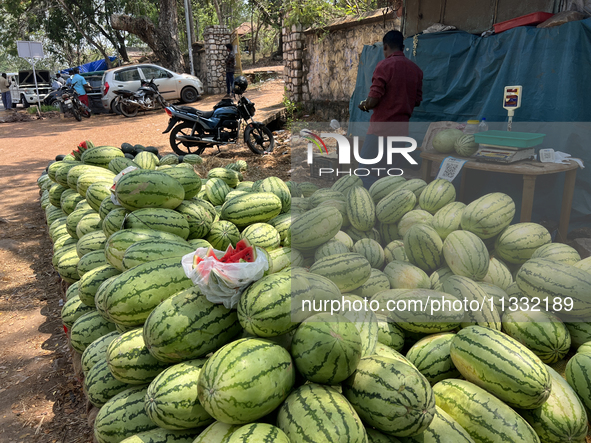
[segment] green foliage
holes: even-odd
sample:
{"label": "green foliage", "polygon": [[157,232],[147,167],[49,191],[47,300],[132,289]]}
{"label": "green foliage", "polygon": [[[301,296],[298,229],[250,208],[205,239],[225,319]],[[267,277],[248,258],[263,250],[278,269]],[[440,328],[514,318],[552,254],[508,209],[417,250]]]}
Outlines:
{"label": "green foliage", "polygon": [[[42,105],[40,109],[40,112],[53,112],[57,110],[57,109],[51,106],[43,105]],[[32,114],[36,114],[38,106],[32,106],[28,108],[27,109],[27,113]]]}
{"label": "green foliage", "polygon": [[285,90],[283,98],[282,103],[286,110],[286,125],[288,130],[291,130],[292,125],[297,121],[300,114],[302,110],[300,104],[291,100],[288,96],[287,90]]}

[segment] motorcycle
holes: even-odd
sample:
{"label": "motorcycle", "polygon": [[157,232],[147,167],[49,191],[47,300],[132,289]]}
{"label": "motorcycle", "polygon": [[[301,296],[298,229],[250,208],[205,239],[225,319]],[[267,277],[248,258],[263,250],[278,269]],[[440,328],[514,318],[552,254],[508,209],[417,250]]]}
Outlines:
{"label": "motorcycle", "polygon": [[159,92],[157,84],[154,83],[154,78],[149,81],[142,80],[141,87],[135,92],[127,90],[118,90],[114,91],[117,96],[114,100],[117,100],[113,106],[116,111],[120,111],[125,117],[135,117],[139,111],[148,111],[157,109],[160,106],[164,108],[170,104],[163,98]]}
{"label": "motorcycle", "polygon": [[77,121],[81,121],[82,117],[89,118],[91,117],[91,110],[83,103],[79,100],[79,96],[73,88],[65,87],[61,88],[62,93],[56,98],[61,113],[65,115],[68,111],[75,117]]}
{"label": "motorcycle", "polygon": [[166,113],[170,117],[168,127],[162,134],[170,133],[169,139],[172,150],[179,155],[184,155],[194,153],[200,155],[207,148],[222,145],[237,143],[242,122],[246,123],[243,136],[245,142],[251,151],[256,154],[261,154],[272,152],[274,147],[274,138],[272,133],[264,124],[254,121],[255,107],[253,102],[244,96],[241,96],[235,105],[232,99],[224,99],[217,104],[212,111],[205,112],[189,106],[170,106],[165,108]]}

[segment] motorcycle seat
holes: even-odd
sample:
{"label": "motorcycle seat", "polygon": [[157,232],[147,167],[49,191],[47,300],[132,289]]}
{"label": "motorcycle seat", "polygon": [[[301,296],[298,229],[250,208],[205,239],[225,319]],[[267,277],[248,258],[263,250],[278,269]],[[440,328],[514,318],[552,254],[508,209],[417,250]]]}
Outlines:
{"label": "motorcycle seat", "polygon": [[213,116],[214,111],[202,111],[190,106],[177,106],[177,109],[194,114],[198,115],[204,118],[209,118]]}

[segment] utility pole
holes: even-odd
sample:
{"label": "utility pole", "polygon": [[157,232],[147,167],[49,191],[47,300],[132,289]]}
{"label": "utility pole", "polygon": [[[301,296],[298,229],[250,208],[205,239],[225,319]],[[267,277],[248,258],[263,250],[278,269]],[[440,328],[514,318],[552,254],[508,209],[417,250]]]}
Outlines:
{"label": "utility pole", "polygon": [[188,49],[191,75],[195,76],[194,62],[193,58],[192,43],[192,31],[191,26],[189,0],[184,0],[185,9],[186,23],[187,31]]}

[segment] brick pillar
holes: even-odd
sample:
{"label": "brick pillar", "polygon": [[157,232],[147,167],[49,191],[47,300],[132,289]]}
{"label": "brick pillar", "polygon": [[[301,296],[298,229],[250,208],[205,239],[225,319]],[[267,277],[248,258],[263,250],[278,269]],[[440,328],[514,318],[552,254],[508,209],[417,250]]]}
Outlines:
{"label": "brick pillar", "polygon": [[205,55],[207,63],[207,69],[205,82],[206,92],[210,94],[217,94],[225,92],[225,60],[227,53],[226,44],[231,43],[230,38],[230,33],[228,27],[217,25],[204,28],[204,35]]}
{"label": "brick pillar", "polygon": [[283,28],[284,77],[288,98],[293,101],[300,102],[303,100],[303,91],[308,88],[305,86],[306,81],[304,76],[303,61],[304,35],[300,24],[295,24],[290,27]]}

